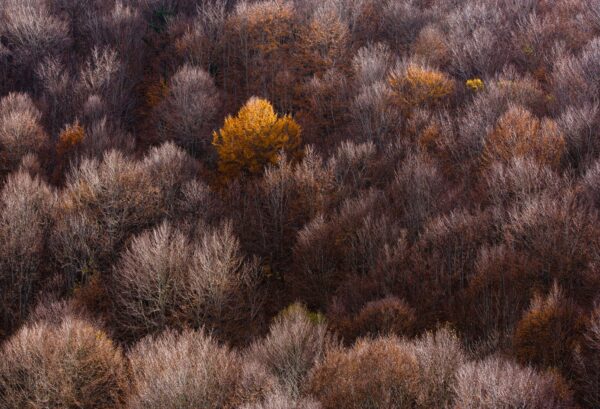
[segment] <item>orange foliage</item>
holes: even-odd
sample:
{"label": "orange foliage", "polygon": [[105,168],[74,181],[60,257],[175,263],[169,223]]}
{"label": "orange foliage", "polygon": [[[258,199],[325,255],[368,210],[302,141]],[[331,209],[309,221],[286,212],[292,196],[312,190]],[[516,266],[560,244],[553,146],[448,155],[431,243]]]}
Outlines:
{"label": "orange foliage", "polygon": [[57,153],[62,156],[75,149],[79,145],[81,144],[85,137],[85,131],[83,127],[82,127],[77,120],[75,123],[66,126],[59,136],[57,147]]}
{"label": "orange foliage", "polygon": [[541,164],[555,168],[559,166],[562,157],[565,150],[565,139],[558,126],[553,120],[545,119],[541,121],[524,108],[517,106],[512,106],[498,121],[496,127],[486,138],[481,162],[486,166],[495,161],[507,164],[516,156],[531,157]]}
{"label": "orange foliage", "polygon": [[570,354],[580,338],[584,325],[581,315],[572,302],[566,298],[556,284],[546,298],[535,297],[530,308],[518,324],[515,332],[513,341],[515,354],[521,362],[530,363],[544,367],[557,367],[564,370],[570,360]]}
{"label": "orange foliage", "polygon": [[333,409],[346,408],[350,409],[373,408],[396,408],[411,407],[416,395],[416,376],[418,369],[416,358],[407,347],[403,345],[393,337],[372,340],[359,340],[350,351],[332,351],[314,371],[310,383],[310,390],[319,400],[322,404],[324,409]]}
{"label": "orange foliage", "polygon": [[300,142],[300,127],[288,114],[280,118],[275,112],[271,104],[266,100],[253,97],[243,106],[235,117],[228,116],[222,128],[213,134],[213,143],[219,155],[219,170],[225,177],[230,178],[238,176],[243,173],[254,174],[260,173],[267,164],[276,164],[279,152],[283,150],[292,156],[298,153]]}
{"label": "orange foliage", "polygon": [[406,69],[393,71],[389,76],[388,81],[394,92],[395,101],[401,108],[406,113],[415,108],[425,106],[437,106],[445,103],[454,91],[455,87],[454,81],[445,73],[432,69],[414,64],[410,64]]}

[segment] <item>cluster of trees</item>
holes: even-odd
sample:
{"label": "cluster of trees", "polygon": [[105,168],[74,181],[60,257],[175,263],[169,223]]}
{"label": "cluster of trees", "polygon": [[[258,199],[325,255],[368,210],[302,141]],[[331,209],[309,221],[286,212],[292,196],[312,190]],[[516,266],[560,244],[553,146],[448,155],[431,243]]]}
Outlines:
{"label": "cluster of trees", "polygon": [[600,0],[462,0],[2,0],[0,11],[0,406],[8,408],[205,408],[270,409],[597,408],[600,402]]}

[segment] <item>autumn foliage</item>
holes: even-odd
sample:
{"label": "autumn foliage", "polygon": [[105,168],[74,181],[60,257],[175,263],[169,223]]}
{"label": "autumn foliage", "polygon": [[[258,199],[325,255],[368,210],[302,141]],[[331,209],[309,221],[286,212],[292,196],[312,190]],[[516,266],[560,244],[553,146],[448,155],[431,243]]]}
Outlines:
{"label": "autumn foliage", "polygon": [[596,409],[600,401],[600,0],[0,0],[0,408],[4,408],[425,409]]}
{"label": "autumn foliage", "polygon": [[549,119],[540,120],[523,108],[514,106],[509,109],[498,121],[494,130],[486,137],[482,159],[485,164],[494,161],[506,162],[514,157],[530,157],[542,165],[557,168],[564,152],[565,143],[563,134],[556,123]]}
{"label": "autumn foliage", "polygon": [[288,115],[278,116],[269,102],[259,98],[250,98],[235,117],[227,117],[222,128],[213,134],[213,143],[219,156],[218,169],[223,175],[230,178],[239,176],[244,174],[253,175],[260,173],[267,165],[276,163],[278,155],[281,151],[293,155],[297,154],[300,143],[300,126]]}

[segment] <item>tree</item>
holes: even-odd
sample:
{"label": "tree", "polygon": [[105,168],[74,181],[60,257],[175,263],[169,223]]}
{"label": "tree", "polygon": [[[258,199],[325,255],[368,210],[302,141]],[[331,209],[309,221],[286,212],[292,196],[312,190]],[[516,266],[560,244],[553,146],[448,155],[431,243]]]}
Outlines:
{"label": "tree", "polygon": [[584,333],[584,338],[581,346],[576,349],[575,354],[575,376],[576,381],[574,386],[581,400],[591,407],[596,407],[600,406],[600,306],[597,305],[592,312]]}
{"label": "tree", "polygon": [[544,165],[554,168],[558,167],[565,150],[565,139],[556,122],[550,119],[545,119],[541,121],[524,108],[517,106],[511,106],[508,110],[498,121],[494,130],[486,137],[482,155],[482,160],[484,165],[497,161],[507,164],[516,156],[529,157],[534,158],[540,165]]}
{"label": "tree", "polygon": [[256,361],[274,375],[283,390],[291,397],[298,397],[309,372],[316,363],[321,360],[329,348],[333,346],[333,337],[328,331],[321,315],[308,312],[301,304],[293,304],[281,312],[275,319],[266,338],[256,342],[251,346],[247,359]]}
{"label": "tree", "polygon": [[193,331],[187,330],[180,333],[169,331],[154,337],[147,337],[134,346],[129,356],[137,389],[128,402],[128,409],[191,409],[202,408],[211,409],[232,408],[236,389],[239,382],[241,361],[238,354],[221,345],[212,337],[203,331]]}
{"label": "tree", "polygon": [[515,353],[520,362],[533,364],[543,368],[556,367],[566,371],[570,362],[570,353],[580,340],[583,328],[583,324],[580,313],[571,300],[567,299],[561,289],[555,284],[548,296],[544,298],[538,296],[534,297],[530,308],[517,325],[513,341]]}
{"label": "tree", "polygon": [[58,55],[69,45],[70,41],[67,24],[50,13],[44,2],[37,0],[26,1],[8,0],[3,3],[4,20],[0,30],[0,35],[6,38],[14,60],[20,70],[20,79],[24,81],[30,81],[34,66],[46,56]]}
{"label": "tree", "polygon": [[248,260],[242,254],[239,242],[233,233],[231,223],[202,232],[196,240],[191,240],[169,222],[165,222],[135,237],[114,268],[111,287],[117,322],[124,335],[134,339],[149,334],[158,333],[168,328],[205,327],[221,338],[242,337],[255,329],[250,325],[256,317],[262,301],[257,288],[260,278],[258,262],[252,259]]}
{"label": "tree", "polygon": [[129,366],[121,351],[103,332],[93,325],[78,318],[67,317],[60,323],[39,322],[27,325],[5,343],[0,351],[0,406],[7,408],[78,408],[95,409],[124,408],[126,398],[131,388]]}
{"label": "tree", "polygon": [[376,43],[365,46],[359,49],[352,60],[352,67],[356,82],[363,87],[372,84],[376,82],[385,80],[394,60],[394,56],[391,51],[388,45],[384,43]]}
{"label": "tree", "polygon": [[295,399],[279,392],[275,392],[265,397],[264,401],[259,403],[245,405],[239,408],[242,409],[321,409],[321,406],[318,402],[311,398],[303,398]]}
{"label": "tree", "polygon": [[418,58],[423,59],[426,63],[436,67],[445,67],[449,65],[450,61],[450,51],[447,44],[446,44],[444,35],[438,27],[434,25],[428,25],[421,30],[412,46],[412,51]]}
{"label": "tree", "polygon": [[454,81],[446,74],[440,71],[424,66],[410,63],[405,66],[398,67],[391,72],[388,79],[389,84],[392,88],[395,101],[406,115],[414,108],[426,106],[433,107],[441,105],[447,101],[454,91],[455,87]]}
{"label": "tree", "polygon": [[297,58],[301,60],[296,62],[297,67],[303,67],[305,77],[315,75],[320,76],[329,69],[336,68],[344,69],[346,64],[348,50],[349,36],[349,32],[347,24],[342,20],[338,12],[332,2],[324,2],[324,4],[315,11],[309,23],[301,27],[300,31]]}
{"label": "tree", "polygon": [[29,95],[20,93],[11,93],[0,99],[0,170],[5,171],[14,170],[23,156],[29,153],[39,153],[45,146],[48,142],[48,138],[40,123],[42,116],[41,112],[37,109]]}
{"label": "tree", "polygon": [[384,408],[398,408],[411,407],[416,397],[416,385],[417,359],[408,346],[402,343],[396,337],[386,337],[373,340],[365,339],[359,340],[351,350],[335,350],[329,353],[325,358],[313,371],[309,383],[309,390],[322,404],[324,409],[336,409],[340,408],[355,409]]}
{"label": "tree", "polygon": [[442,327],[433,332],[427,332],[417,339],[410,343],[410,347],[417,359],[416,383],[417,381],[416,407],[420,409],[443,408],[449,407],[455,396],[454,389],[457,384],[457,371],[466,361],[467,357],[460,340],[456,332],[447,327]]}
{"label": "tree", "polygon": [[113,252],[120,250],[129,235],[139,232],[161,216],[158,189],[154,184],[146,167],[141,163],[127,157],[118,151],[112,150],[103,155],[102,160],[92,159],[85,159],[67,175],[66,186],[60,197],[56,227],[52,236],[55,258],[59,262],[66,277],[67,286],[71,286],[78,280],[85,279],[88,273],[105,268],[114,257]]}
{"label": "tree", "polygon": [[356,135],[363,141],[372,140],[379,144],[391,135],[396,135],[401,126],[401,112],[394,103],[396,94],[386,81],[377,81],[369,85],[365,85],[361,87],[359,92],[351,102],[350,108],[356,128]]}
{"label": "tree", "polygon": [[[483,245],[492,241],[496,238],[491,215],[485,212],[476,212],[472,214],[466,210],[462,209],[439,217],[431,219],[423,228],[412,254],[413,270],[417,273],[421,280],[427,282],[426,288],[429,294],[439,294],[431,297],[434,305],[438,306],[438,311],[448,312],[449,308],[464,307],[457,297],[467,285],[474,274],[476,260],[479,248]],[[418,301],[422,304],[427,304],[427,301]]]}
{"label": "tree", "polygon": [[57,146],[57,152],[59,156],[65,155],[74,150],[81,144],[85,137],[85,130],[77,120],[75,123],[67,125],[60,134]]}
{"label": "tree", "polygon": [[574,407],[574,403],[564,380],[557,376],[549,373],[542,373],[499,358],[491,357],[479,362],[470,362],[463,365],[458,369],[457,382],[455,389],[456,397],[454,402],[456,408],[475,409],[517,409],[521,408],[542,409],[566,409]]}
{"label": "tree", "polygon": [[[523,255],[528,265],[533,263],[538,266],[529,275],[531,281],[529,287],[548,292],[555,279],[568,296],[582,306],[590,306],[597,295],[600,284],[595,266],[598,258],[600,249],[598,241],[598,216],[596,211],[581,203],[571,193],[563,191],[563,197],[556,199],[556,195],[551,192],[530,199],[522,206],[517,207],[508,214],[508,222],[504,227],[504,240],[511,250]],[[517,266],[516,259],[513,259],[512,264]]]}
{"label": "tree", "polygon": [[409,336],[413,333],[416,320],[415,311],[403,300],[396,297],[387,297],[379,300],[367,302],[350,324],[350,332],[351,337],[366,336],[393,335],[400,336]]}
{"label": "tree", "polygon": [[5,329],[16,326],[27,313],[34,299],[35,294],[44,276],[46,257],[46,245],[47,237],[51,229],[51,218],[55,202],[55,194],[48,185],[36,176],[32,176],[28,173],[20,171],[9,176],[0,194],[0,289],[0,319]]}
{"label": "tree", "polygon": [[253,97],[243,106],[235,117],[229,116],[225,119],[224,127],[213,133],[213,144],[217,150],[219,157],[219,170],[226,178],[231,178],[246,174],[254,175],[260,173],[266,165],[276,163],[280,150],[284,151],[291,156],[297,155],[299,150],[301,129],[297,123],[288,115],[281,117],[276,114],[271,104],[266,100]]}
{"label": "tree", "polygon": [[55,176],[58,177],[63,174],[65,168],[69,165],[69,161],[82,150],[82,144],[86,138],[85,129],[80,124],[77,119],[74,123],[66,125],[61,131],[56,144],[56,152],[58,163],[54,171]]}
{"label": "tree", "polygon": [[175,327],[184,319],[182,312],[187,270],[190,262],[191,251],[186,237],[168,223],[164,223],[151,231],[147,231],[134,238],[130,246],[123,254],[114,271],[113,300],[116,307],[116,318],[123,333],[139,336],[161,332],[170,326]]}
{"label": "tree", "polygon": [[210,126],[218,108],[219,101],[218,92],[210,75],[202,69],[185,64],[169,81],[167,96],[157,108],[158,122],[158,131],[162,140],[173,140],[191,153],[198,156],[208,156],[211,152],[207,151],[210,146]]}
{"label": "tree", "polygon": [[222,83],[225,91],[236,96],[238,100],[245,99],[254,95],[260,95],[271,99],[279,109],[289,110],[294,96],[294,85],[297,81],[293,59],[298,29],[298,23],[292,1],[261,0],[253,2],[238,2],[233,12],[229,14],[224,24],[222,70]]}

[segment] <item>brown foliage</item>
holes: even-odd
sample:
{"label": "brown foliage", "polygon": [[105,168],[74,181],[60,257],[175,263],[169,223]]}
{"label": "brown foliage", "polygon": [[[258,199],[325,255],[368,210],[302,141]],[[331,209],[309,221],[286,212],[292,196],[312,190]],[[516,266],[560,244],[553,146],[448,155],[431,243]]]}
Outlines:
{"label": "brown foliage", "polygon": [[331,409],[343,407],[350,409],[366,409],[372,407],[410,407],[415,398],[417,362],[415,355],[397,339],[392,337],[373,340],[359,340],[352,349],[345,351],[341,350],[330,352],[325,358],[323,362],[316,367],[311,376],[309,384],[309,390],[323,405],[324,409]]}
{"label": "brown foliage", "polygon": [[222,81],[226,91],[236,95],[238,101],[242,101],[254,95],[265,97],[273,101],[277,108],[286,111],[291,110],[294,92],[292,80],[295,76],[292,55],[297,28],[296,17],[291,3],[265,0],[251,3],[242,2],[237,5],[234,12],[229,15],[225,22],[223,38],[225,55]]}
{"label": "brown foliage", "polygon": [[514,157],[531,157],[541,164],[556,169],[560,164],[565,148],[565,141],[563,135],[555,122],[549,119],[539,120],[526,110],[517,106],[512,106],[498,121],[496,127],[486,138],[482,156],[482,161],[485,166],[495,161],[507,163]]}
{"label": "brown foliage", "polygon": [[580,340],[583,327],[583,323],[580,312],[571,300],[567,299],[560,288],[556,284],[544,299],[538,296],[533,299],[530,307],[516,327],[513,341],[515,354],[521,362],[534,364],[543,368],[555,367],[568,371],[571,351]]}
{"label": "brown foliage", "polygon": [[57,146],[57,153],[60,157],[68,153],[82,143],[85,137],[85,131],[78,121],[73,124],[67,125],[64,129],[60,134]]}
{"label": "brown foliage", "polygon": [[383,335],[409,336],[414,332],[414,328],[416,321],[416,315],[414,310],[404,301],[395,297],[389,297],[378,300],[369,302],[363,306],[357,315],[349,320],[347,327],[342,329],[345,338],[354,339],[360,336],[376,336]]}

